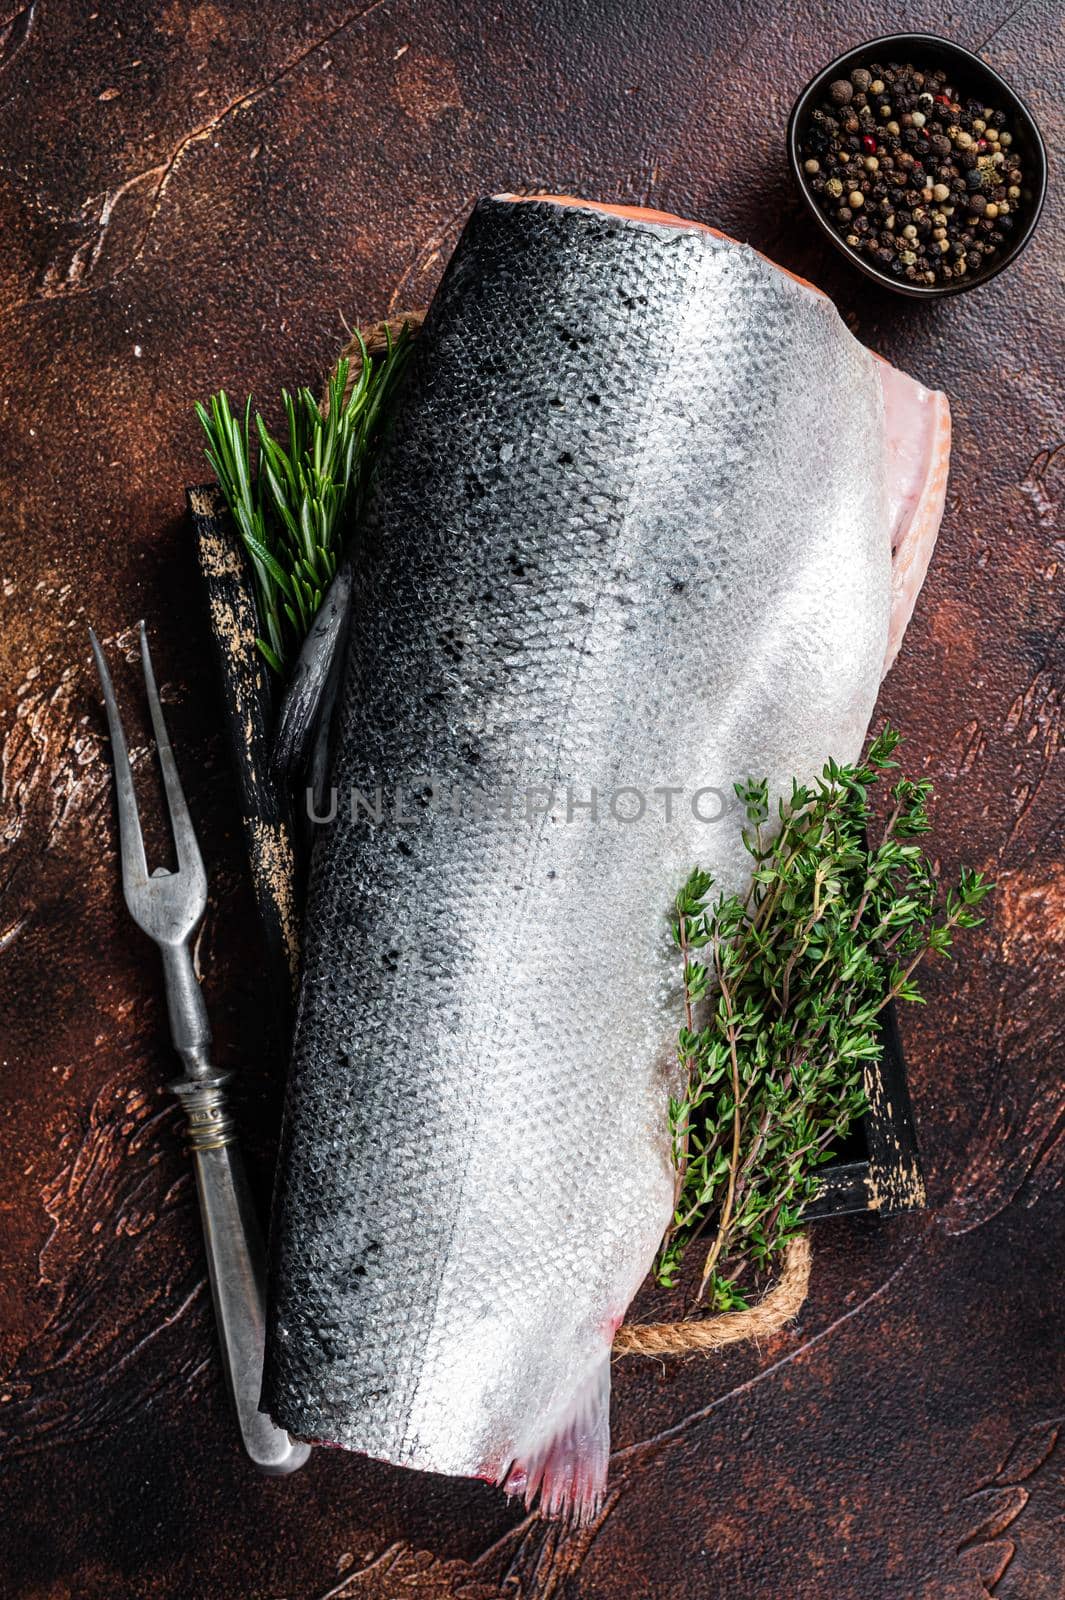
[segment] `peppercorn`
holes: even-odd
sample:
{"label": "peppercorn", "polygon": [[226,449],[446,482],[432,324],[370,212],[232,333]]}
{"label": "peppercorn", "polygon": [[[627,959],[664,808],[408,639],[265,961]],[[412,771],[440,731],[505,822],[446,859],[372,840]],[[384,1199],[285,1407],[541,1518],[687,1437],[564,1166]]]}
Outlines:
{"label": "peppercorn", "polygon": [[975,272],[997,252],[1016,223],[1011,213],[1023,202],[1023,164],[1009,147],[1013,140],[1005,116],[975,99],[959,97],[941,67],[918,72],[912,64],[890,61],[882,66],[872,61],[831,84],[823,100],[812,111],[801,144],[803,181],[845,243],[906,280],[925,285]]}

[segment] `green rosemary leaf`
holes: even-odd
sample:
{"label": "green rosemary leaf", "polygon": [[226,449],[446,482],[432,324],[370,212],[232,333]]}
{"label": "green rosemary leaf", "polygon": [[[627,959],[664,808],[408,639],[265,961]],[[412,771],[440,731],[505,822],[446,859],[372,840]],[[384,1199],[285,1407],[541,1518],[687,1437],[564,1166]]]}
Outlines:
{"label": "green rosemary leaf", "polygon": [[252,399],[249,395],[238,418],[224,390],[194,408],[207,441],[206,457],[248,553],[262,633],[258,647],[274,672],[283,677],[291,668],[356,520],[387,407],[409,355],[411,337],[406,327],[395,341],[388,337],[384,354],[370,357],[360,337],[361,368],[345,402],[350,363],[341,360],[327,385],[325,409],[320,408],[308,387],[280,391],[288,448],[272,435],[260,413],[252,417]]}
{"label": "green rosemary leaf", "polygon": [[281,662],[274,650],[260,636],[256,641],[257,646],[263,656],[274,671],[280,674],[283,669]]}

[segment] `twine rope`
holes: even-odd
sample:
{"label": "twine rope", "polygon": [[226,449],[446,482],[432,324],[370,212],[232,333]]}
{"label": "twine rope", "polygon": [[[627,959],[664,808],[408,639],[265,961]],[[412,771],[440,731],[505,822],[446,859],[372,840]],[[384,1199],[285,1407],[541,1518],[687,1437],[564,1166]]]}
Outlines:
{"label": "twine rope", "polygon": [[808,1235],[800,1235],[786,1246],[781,1274],[757,1304],[745,1310],[728,1312],[702,1319],[690,1319],[674,1323],[624,1324],[616,1332],[613,1349],[615,1355],[634,1354],[659,1357],[711,1352],[733,1343],[766,1337],[779,1331],[798,1314],[807,1296],[812,1254]]}
{"label": "twine rope", "polygon": [[[671,1323],[623,1324],[615,1334],[613,1354],[658,1357],[708,1353],[728,1345],[775,1334],[797,1316],[808,1294],[812,1253],[808,1235],[802,1235],[789,1242],[784,1255],[781,1273],[757,1304],[745,1310]],[[367,354],[374,358],[385,352],[389,338],[394,341],[406,325],[414,335],[424,322],[424,311],[402,312],[361,331]],[[345,399],[360,374],[362,353],[358,337],[353,337],[340,355],[350,363]]]}

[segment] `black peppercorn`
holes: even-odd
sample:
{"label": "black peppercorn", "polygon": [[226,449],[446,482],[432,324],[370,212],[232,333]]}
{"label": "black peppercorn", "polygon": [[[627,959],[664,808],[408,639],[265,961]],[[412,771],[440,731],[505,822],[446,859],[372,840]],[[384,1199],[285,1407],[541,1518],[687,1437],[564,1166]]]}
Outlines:
{"label": "black peppercorn", "polygon": [[1007,116],[974,99],[957,97],[942,68],[918,69],[894,62],[870,63],[833,82],[812,113],[801,141],[802,176],[808,191],[848,245],[899,277],[925,286],[973,275],[988,263],[1016,227],[1025,200],[1023,159],[1012,145]]}

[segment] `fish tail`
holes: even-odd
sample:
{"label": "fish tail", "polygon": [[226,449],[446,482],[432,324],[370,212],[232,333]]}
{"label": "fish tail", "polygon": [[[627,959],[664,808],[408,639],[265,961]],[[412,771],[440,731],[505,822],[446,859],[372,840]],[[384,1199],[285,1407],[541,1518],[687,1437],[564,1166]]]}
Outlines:
{"label": "fish tail", "polygon": [[539,1495],[540,1512],[547,1518],[567,1518],[576,1525],[589,1524],[600,1509],[606,1484],[610,1442],[610,1361],[609,1347],[601,1359],[587,1372],[566,1402],[524,1443],[500,1479],[508,1496],[523,1496],[526,1509],[531,1509]]}

